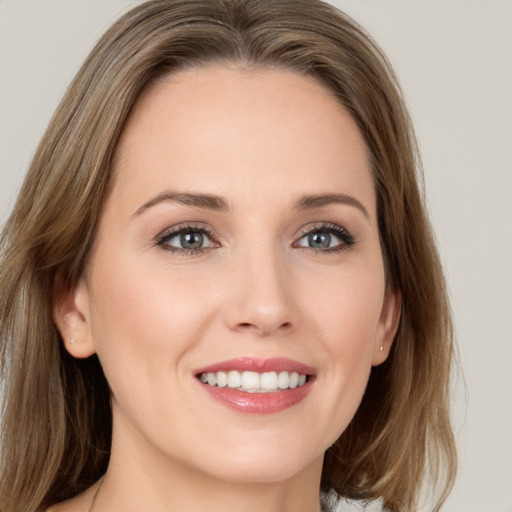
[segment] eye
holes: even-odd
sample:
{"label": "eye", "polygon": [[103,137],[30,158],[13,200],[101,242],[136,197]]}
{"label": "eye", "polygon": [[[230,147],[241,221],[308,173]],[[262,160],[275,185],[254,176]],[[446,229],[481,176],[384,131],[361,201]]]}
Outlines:
{"label": "eye", "polygon": [[294,243],[294,247],[303,247],[312,249],[316,251],[325,252],[332,252],[347,249],[356,242],[354,236],[350,234],[347,230],[334,224],[327,223],[320,225],[316,225],[304,234]]}
{"label": "eye", "polygon": [[164,249],[178,253],[198,253],[210,248],[218,247],[220,245],[214,241],[213,234],[209,229],[204,226],[189,226],[189,225],[170,229],[166,231],[157,238],[157,245]]}

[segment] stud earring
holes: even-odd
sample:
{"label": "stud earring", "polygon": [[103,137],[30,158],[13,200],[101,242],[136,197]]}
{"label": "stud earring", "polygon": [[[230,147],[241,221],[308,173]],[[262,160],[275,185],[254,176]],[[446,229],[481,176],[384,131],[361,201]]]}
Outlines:
{"label": "stud earring", "polygon": [[384,351],[383,350],[383,346],[380,347],[380,352]]}
{"label": "stud earring", "polygon": [[76,340],[75,336],[74,338],[73,336],[70,340],[70,344],[74,344]]}

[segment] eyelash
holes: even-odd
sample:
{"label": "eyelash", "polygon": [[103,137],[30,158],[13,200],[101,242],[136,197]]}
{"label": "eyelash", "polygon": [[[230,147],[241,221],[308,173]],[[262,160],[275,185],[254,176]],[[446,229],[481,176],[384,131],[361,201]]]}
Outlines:
{"label": "eyelash", "polygon": [[[162,249],[178,255],[191,256],[196,256],[201,254],[212,248],[220,247],[220,243],[216,239],[214,232],[208,226],[188,224],[173,228],[165,231],[157,237],[155,245]],[[297,239],[291,246],[295,248],[301,248],[312,252],[316,254],[332,254],[348,250],[357,243],[357,239],[344,228],[338,225],[324,222],[304,229],[299,235]],[[169,245],[167,243],[175,237],[187,233],[198,233],[208,238],[214,246],[191,249],[180,248]],[[298,245],[300,240],[314,233],[325,233],[334,235],[342,241],[340,245],[333,247],[321,249]]]}
{"label": "eyelash", "polygon": [[171,239],[182,234],[188,233],[198,233],[208,238],[214,245],[221,246],[216,240],[214,232],[206,226],[189,224],[176,227],[165,231],[156,238],[156,245],[164,250],[171,252],[178,255],[193,256],[199,255],[213,247],[208,247],[193,249],[188,249],[176,247],[167,244]]}
{"label": "eyelash", "polygon": [[[292,247],[300,247],[316,254],[331,254],[349,250],[354,245],[357,243],[356,238],[344,228],[335,224],[325,222],[314,225],[313,227],[308,227],[301,232],[296,242],[293,243]],[[327,233],[335,236],[340,239],[342,243],[340,245],[328,248],[320,249],[312,247],[307,247],[298,245],[299,241],[305,237],[313,234],[314,233]]]}

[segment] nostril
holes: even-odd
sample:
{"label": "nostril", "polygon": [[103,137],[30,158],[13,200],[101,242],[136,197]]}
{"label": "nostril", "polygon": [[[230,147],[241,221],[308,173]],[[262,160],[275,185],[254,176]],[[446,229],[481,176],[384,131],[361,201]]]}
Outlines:
{"label": "nostril", "polygon": [[243,322],[239,322],[233,329],[241,333],[252,333],[250,332],[258,333],[263,336],[269,335],[275,332],[275,333],[279,332],[283,333],[291,331],[294,325],[290,322],[284,322],[280,324],[268,325],[261,323]]}

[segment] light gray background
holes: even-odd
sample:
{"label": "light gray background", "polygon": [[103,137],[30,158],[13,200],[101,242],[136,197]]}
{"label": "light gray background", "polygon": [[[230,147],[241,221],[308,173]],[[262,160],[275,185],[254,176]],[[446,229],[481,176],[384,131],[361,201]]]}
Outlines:
{"label": "light gray background", "polygon": [[[512,1],[508,0],[331,0],[367,28],[388,54],[401,80],[415,123],[424,159],[429,203],[449,281],[467,392],[459,375],[454,390],[454,411],[461,465],[456,487],[445,508],[446,512],[512,512],[512,121]],[[5,221],[32,155],[50,117],[67,85],[97,38],[123,12],[138,2],[123,0],[0,0],[0,224]]]}

